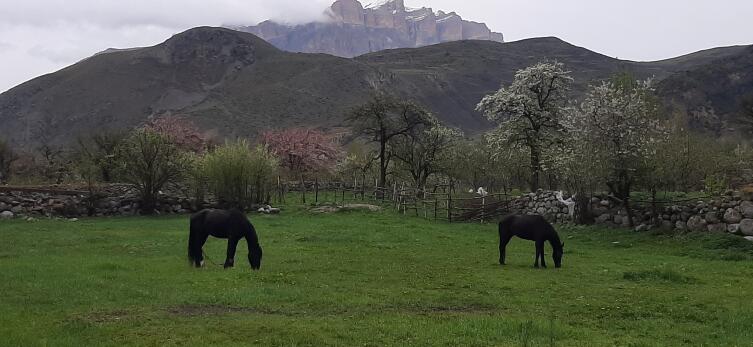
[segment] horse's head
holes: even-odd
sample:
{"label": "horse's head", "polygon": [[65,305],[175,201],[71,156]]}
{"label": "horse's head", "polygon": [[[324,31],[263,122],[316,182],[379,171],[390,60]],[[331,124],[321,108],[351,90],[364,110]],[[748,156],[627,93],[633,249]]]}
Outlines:
{"label": "horse's head", "polygon": [[259,270],[261,265],[262,255],[263,254],[261,246],[257,245],[254,250],[251,251],[248,256],[249,261],[251,266],[253,270]]}
{"label": "horse's head", "polygon": [[562,260],[564,249],[564,243],[560,243],[559,247],[555,247],[553,250],[553,258],[555,265],[556,268],[560,268],[562,264]]}

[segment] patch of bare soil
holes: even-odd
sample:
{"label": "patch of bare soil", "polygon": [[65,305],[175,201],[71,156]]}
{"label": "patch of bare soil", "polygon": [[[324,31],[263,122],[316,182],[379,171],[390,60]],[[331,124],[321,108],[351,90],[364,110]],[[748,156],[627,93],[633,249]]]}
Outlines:
{"label": "patch of bare soil", "polygon": [[247,307],[238,307],[218,305],[198,305],[188,304],[186,305],[181,305],[169,308],[166,311],[171,314],[179,316],[186,316],[190,317],[197,316],[204,316],[221,315],[235,313],[271,314],[284,314],[283,312]]}

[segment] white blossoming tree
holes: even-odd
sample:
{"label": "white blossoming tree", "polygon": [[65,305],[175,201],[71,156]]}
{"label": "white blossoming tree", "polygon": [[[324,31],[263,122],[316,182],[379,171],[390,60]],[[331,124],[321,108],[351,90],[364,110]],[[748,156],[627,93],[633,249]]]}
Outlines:
{"label": "white blossoming tree", "polygon": [[656,153],[656,146],[664,137],[665,131],[657,116],[657,104],[653,101],[651,80],[637,81],[628,75],[621,75],[611,80],[592,87],[578,111],[571,113],[567,123],[571,135],[578,139],[585,139],[580,148],[580,160],[584,160],[583,151],[590,154],[590,160],[584,161],[585,165],[599,164],[601,168],[592,168],[605,174],[604,181],[611,194],[624,205],[632,227],[633,221],[630,205],[630,195],[641,174],[647,173],[645,165]]}
{"label": "white blossoming tree", "polygon": [[527,149],[530,155],[530,167],[531,173],[530,188],[533,192],[539,188],[544,151],[553,144],[559,141],[563,132],[561,119],[568,102],[568,93],[573,81],[569,71],[565,70],[563,64],[556,62],[542,62],[517,72],[511,85],[483,98],[477,106],[477,110],[483,112],[488,119],[498,124],[498,128],[491,133],[490,141],[499,147],[518,146]]}

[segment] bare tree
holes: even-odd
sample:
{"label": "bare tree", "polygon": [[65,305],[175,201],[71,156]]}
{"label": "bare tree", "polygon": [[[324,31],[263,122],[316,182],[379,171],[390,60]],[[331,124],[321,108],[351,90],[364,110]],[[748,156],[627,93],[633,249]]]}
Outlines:
{"label": "bare tree", "polygon": [[85,163],[87,166],[87,172],[92,170],[92,166],[97,168],[100,172],[96,175],[104,182],[111,182],[115,179],[114,172],[117,166],[116,156],[116,152],[120,144],[127,136],[126,132],[106,131],[86,137],[82,136],[77,139],[76,157],[79,163]]}
{"label": "bare tree", "polygon": [[353,128],[354,133],[361,136],[378,145],[379,173],[378,186],[383,189],[386,184],[387,171],[390,163],[388,145],[397,137],[410,134],[416,127],[430,124],[430,115],[425,109],[410,101],[399,100],[381,93],[365,104],[356,108],[347,116],[347,120]]}
{"label": "bare tree", "polygon": [[405,170],[409,173],[415,184],[415,188],[420,190],[424,188],[429,177],[446,169],[451,148],[461,139],[462,135],[460,131],[442,126],[435,120],[433,125],[429,127],[417,127],[412,133],[397,137],[389,146],[391,152]]}

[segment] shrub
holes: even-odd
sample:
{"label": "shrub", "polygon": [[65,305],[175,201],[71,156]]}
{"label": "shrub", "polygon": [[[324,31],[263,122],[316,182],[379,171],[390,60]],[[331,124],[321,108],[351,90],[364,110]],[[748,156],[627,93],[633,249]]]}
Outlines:
{"label": "shrub", "polygon": [[269,191],[272,182],[277,172],[278,162],[275,156],[265,147],[259,146],[252,149],[246,140],[237,140],[216,148],[197,163],[200,176],[204,177],[210,190],[215,194],[221,206],[246,209],[253,203],[263,203],[268,201]]}
{"label": "shrub", "polygon": [[76,160],[79,166],[83,163],[89,166],[93,166],[86,169],[92,169],[96,167],[99,172],[97,175],[103,182],[113,182],[114,178],[114,172],[118,165],[116,158],[116,152],[121,142],[129,135],[125,132],[111,131],[106,131],[88,136],[83,136],[78,138],[75,153]]}
{"label": "shrub", "polygon": [[154,212],[159,192],[168,184],[177,182],[184,178],[188,164],[187,156],[171,141],[167,137],[146,129],[140,129],[135,131],[120,144],[117,153],[119,165],[119,175],[124,181],[133,185],[140,195],[142,212],[149,214]]}
{"label": "shrub", "polygon": [[18,159],[18,155],[13,151],[8,143],[0,139],[0,183],[7,182],[10,176],[12,164]]}
{"label": "shrub", "polygon": [[104,197],[100,189],[99,183],[102,181],[102,171],[100,166],[92,158],[85,156],[78,156],[74,164],[74,172],[83,180],[86,185],[87,191],[87,195],[85,200],[87,209],[87,214],[90,216],[94,215],[98,201]]}

